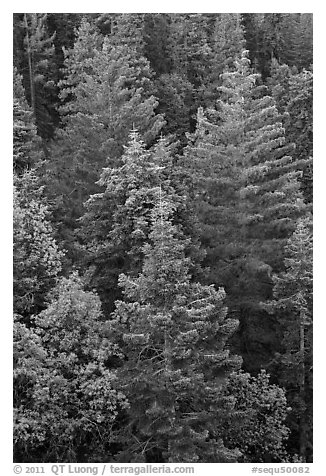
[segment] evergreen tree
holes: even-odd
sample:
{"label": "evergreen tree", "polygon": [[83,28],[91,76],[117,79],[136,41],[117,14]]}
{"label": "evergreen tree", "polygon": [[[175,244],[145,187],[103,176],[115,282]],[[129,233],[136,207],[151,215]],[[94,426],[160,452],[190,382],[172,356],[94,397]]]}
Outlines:
{"label": "evergreen tree", "polygon": [[14,257],[13,269],[14,311],[22,316],[24,321],[29,324],[31,315],[43,309],[46,294],[52,288],[61,269],[61,261],[64,253],[59,250],[54,238],[54,234],[49,218],[49,211],[44,199],[44,194],[35,171],[27,171],[20,177],[14,177],[13,231]]}
{"label": "evergreen tree", "polygon": [[166,125],[162,128],[162,132],[166,135],[172,135],[179,143],[181,148],[186,145],[186,134],[193,129],[194,125],[193,112],[194,114],[194,107],[193,100],[195,96],[194,86],[184,77],[174,72],[170,74],[163,74],[156,80],[157,94],[159,102],[157,111],[163,115],[166,121]]}
{"label": "evergreen tree", "polygon": [[111,39],[107,37],[103,40],[91,24],[83,21],[79,30],[79,34],[74,49],[66,54],[67,77],[62,83],[61,99],[70,99],[63,107],[65,127],[58,135],[57,142],[53,148],[51,169],[49,173],[50,188],[54,197],[63,201],[59,202],[56,219],[64,233],[61,237],[74,256],[73,243],[73,231],[77,225],[76,219],[83,214],[83,204],[91,194],[100,191],[96,184],[103,167],[116,165],[123,152],[123,146],[127,141],[128,131],[134,126],[139,128],[147,144],[153,141],[163,124],[162,116],[154,114],[157,102],[151,91],[151,73],[148,62],[143,58],[135,57],[135,50],[129,50],[124,46],[115,46],[111,44]]}
{"label": "evergreen tree", "polygon": [[300,18],[298,32],[297,64],[300,69],[310,70],[313,63],[313,15],[310,13],[301,13]]}
{"label": "evergreen tree", "polygon": [[99,184],[105,188],[104,192],[92,195],[86,205],[87,211],[82,219],[81,237],[86,249],[87,263],[90,268],[89,278],[91,286],[95,286],[100,295],[105,311],[111,311],[115,299],[121,295],[116,284],[120,273],[137,273],[141,271],[143,259],[142,246],[147,239],[150,229],[150,214],[155,200],[157,187],[161,186],[163,191],[169,195],[175,204],[177,210],[175,219],[180,223],[185,234],[194,238],[193,243],[187,251],[191,254],[198,265],[202,255],[195,243],[196,226],[191,207],[187,202],[186,191],[183,181],[182,173],[176,165],[173,156],[173,152],[166,139],[161,138],[152,150],[147,150],[137,131],[131,131],[129,143],[121,160],[123,164],[118,168],[107,168],[103,170]]}
{"label": "evergreen tree", "polygon": [[303,195],[306,202],[312,202],[313,194],[312,159],[313,151],[313,74],[309,71],[303,71],[299,73],[295,70],[286,65],[279,65],[275,59],[272,64],[272,75],[268,82],[270,89],[275,100],[279,111],[284,113],[283,124],[284,122],[286,140],[290,143],[295,143],[295,148],[292,154],[294,160],[311,159],[303,171],[303,175],[300,180],[302,188]]}
{"label": "evergreen tree", "polygon": [[230,310],[240,317],[243,353],[247,354],[246,364],[254,365],[260,352],[259,362],[266,358],[273,333],[271,322],[259,309],[259,300],[269,297],[271,290],[270,271],[281,269],[284,243],[295,227],[295,220],[305,209],[296,178],[301,174],[300,169],[306,162],[293,161],[289,153],[291,146],[285,143],[284,132],[273,98],[264,95],[264,88],[254,85],[259,77],[250,72],[248,60],[245,53],[236,63],[236,71],[222,74],[223,83],[220,88],[221,98],[217,105],[217,111],[208,110],[207,117],[199,110],[198,127],[186,154],[192,175],[197,175],[197,192],[198,214],[203,224],[203,243],[208,252],[206,264],[211,267],[211,280],[220,286],[226,286]]}
{"label": "evergreen tree", "polygon": [[301,14],[296,14],[291,13],[287,14],[283,14],[282,17],[281,33],[282,35],[284,48],[282,50],[281,55],[278,59],[281,63],[286,64],[290,67],[295,67],[299,68],[299,64],[298,57],[300,55],[299,48],[299,30],[300,18]]}
{"label": "evergreen tree", "polygon": [[144,51],[144,56],[149,60],[152,69],[157,75],[168,74],[171,68],[171,60],[168,54],[167,44],[169,32],[169,15],[164,13],[147,13],[144,17],[144,28],[143,32],[145,44]]}
{"label": "evergreen tree", "polygon": [[221,13],[216,19],[212,36],[210,40],[212,52],[212,63],[208,83],[206,86],[205,95],[207,99],[205,102],[207,106],[214,105],[216,98],[216,89],[221,83],[221,74],[228,68],[233,71],[236,57],[240,56],[245,46],[244,32],[242,27],[240,14]]}
{"label": "evergreen tree", "polygon": [[114,389],[116,377],[114,371],[110,370],[113,360],[120,356],[116,346],[110,343],[105,336],[103,325],[100,320],[100,302],[97,296],[90,292],[85,292],[77,275],[73,275],[68,279],[62,279],[51,295],[51,300],[47,308],[34,318],[34,329],[29,329],[17,320],[14,326],[14,457],[16,462],[83,462],[106,461],[110,456],[113,427],[119,412],[127,406],[125,397]]}
{"label": "evergreen tree", "polygon": [[56,69],[53,62],[54,56],[54,33],[51,37],[48,32],[47,23],[47,14],[33,13],[24,13],[21,25],[24,31],[24,54],[18,67],[18,71],[23,73],[24,81],[24,85],[30,105],[32,109],[38,133],[42,138],[46,140],[52,137],[54,132],[54,128],[58,121],[58,117],[55,105],[57,99],[56,80],[55,73]]}
{"label": "evergreen tree", "polygon": [[271,65],[271,75],[267,82],[269,88],[269,92],[273,97],[277,106],[278,111],[283,115],[285,112],[284,118],[284,122],[287,118],[287,107],[291,97],[290,91],[291,87],[290,86],[293,75],[297,74],[297,70],[295,68],[291,68],[288,64],[281,64],[275,59],[273,59]]}
{"label": "evergreen tree", "polygon": [[142,272],[136,279],[122,274],[119,281],[124,293],[124,300],[116,303],[117,308],[109,325],[110,330],[120,344],[125,360],[118,374],[120,387],[130,402],[127,425],[121,432],[121,438],[126,448],[121,454],[119,460],[127,461],[208,462],[229,462],[235,460],[238,453],[225,448],[217,432],[220,414],[227,406],[229,399],[221,397],[221,389],[225,378],[231,370],[239,368],[239,358],[228,353],[227,342],[237,326],[237,321],[228,318],[224,303],[224,291],[190,281],[189,267],[191,262],[185,255],[185,240],[180,240],[180,230],[172,224],[173,205],[166,194],[157,189],[159,200],[152,213],[152,225],[148,243],[144,247],[144,262]]}
{"label": "evergreen tree", "polygon": [[64,50],[73,48],[76,38],[76,33],[82,21],[82,15],[77,13],[47,13],[47,25],[50,35],[55,35],[53,39],[54,47],[54,58],[56,66],[57,82],[62,78],[62,71],[64,60]]}
{"label": "evergreen tree", "polygon": [[312,242],[311,219],[309,216],[299,221],[296,230],[288,241],[285,251],[285,271],[273,277],[274,287],[274,299],[263,307],[270,312],[276,315],[280,323],[283,335],[281,352],[275,355],[275,364],[279,366],[280,380],[287,390],[289,402],[292,408],[291,428],[293,432],[292,439],[292,444],[296,444],[295,449],[303,461],[312,461],[312,316]]}
{"label": "evergreen tree", "polygon": [[303,172],[303,176],[301,180],[302,186],[302,191],[306,202],[311,203],[313,198],[313,174],[312,167],[313,145],[313,74],[309,71],[303,71],[299,74],[293,75],[290,81],[290,99],[287,108],[288,116],[285,125],[287,140],[295,143],[295,149],[293,156],[296,160],[311,159],[308,163]]}
{"label": "evergreen tree", "polygon": [[171,61],[171,72],[175,73],[184,78],[192,84],[194,89],[192,115],[194,115],[197,108],[204,101],[206,85],[211,69],[212,59],[212,52],[209,40],[209,31],[207,18],[201,14],[171,14],[170,33],[168,40],[167,47]]}
{"label": "evergreen tree", "polygon": [[122,46],[133,51],[139,57],[144,57],[145,42],[144,41],[144,14],[133,14],[127,13],[125,14],[120,14],[116,16],[115,20],[112,24],[111,35],[111,39],[112,43],[116,46]]}
{"label": "evergreen tree", "polygon": [[249,53],[249,57],[253,68],[256,73],[260,73],[265,78],[265,66],[263,61],[261,57],[261,52],[263,41],[264,34],[261,28],[261,24],[264,14],[244,13],[242,16],[242,24],[243,24],[246,43],[246,48]]}
{"label": "evergreen tree", "polygon": [[25,170],[29,169],[34,165],[40,161],[42,156],[41,151],[41,145],[40,140],[37,134],[33,113],[25,98],[25,94],[22,82],[22,76],[18,74],[17,70],[15,67],[14,70],[13,101],[13,164],[15,173],[21,175]]}
{"label": "evergreen tree", "polygon": [[242,14],[245,31],[246,46],[250,52],[250,58],[257,71],[262,74],[264,80],[270,76],[270,72],[271,62],[275,59],[280,63],[286,63],[291,67],[295,66],[300,70],[304,68],[309,69],[312,64],[312,38],[313,34],[312,23],[312,14],[284,13],[267,13],[263,14]]}

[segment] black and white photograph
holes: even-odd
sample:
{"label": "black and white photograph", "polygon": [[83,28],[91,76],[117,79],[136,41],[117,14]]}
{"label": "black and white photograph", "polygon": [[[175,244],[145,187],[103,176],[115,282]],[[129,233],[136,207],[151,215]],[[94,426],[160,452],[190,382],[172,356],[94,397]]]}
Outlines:
{"label": "black and white photograph", "polygon": [[[313,453],[313,16],[308,9],[298,13],[221,13],[216,2],[216,12],[149,12],[94,13],[12,13],[13,103],[13,459],[15,474],[29,465],[40,468],[50,462],[51,474],[88,473],[99,464],[133,468],[174,467],[176,473],[195,473],[196,463],[250,463],[244,475],[269,465],[310,473]],[[44,4],[42,9],[51,11],[52,4]],[[66,473],[56,469],[65,464]]]}

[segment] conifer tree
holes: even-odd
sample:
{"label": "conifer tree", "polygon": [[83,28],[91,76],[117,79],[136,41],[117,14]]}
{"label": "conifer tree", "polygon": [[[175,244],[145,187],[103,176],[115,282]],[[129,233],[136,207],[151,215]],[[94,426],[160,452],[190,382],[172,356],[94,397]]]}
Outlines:
{"label": "conifer tree", "polygon": [[131,131],[129,142],[121,159],[122,165],[118,168],[105,168],[102,173],[98,184],[105,188],[104,192],[92,195],[85,205],[87,210],[82,219],[82,226],[80,236],[86,252],[86,263],[90,268],[89,278],[91,286],[95,286],[99,293],[105,310],[111,310],[115,299],[120,295],[117,285],[118,275],[123,272],[128,273],[138,273],[141,269],[143,258],[142,246],[148,237],[150,226],[150,215],[155,200],[157,187],[161,186],[163,191],[169,195],[175,204],[177,210],[175,218],[182,227],[185,234],[193,237],[193,242],[187,250],[191,255],[196,263],[198,268],[202,255],[196,244],[196,222],[186,197],[186,192],[181,170],[175,163],[173,156],[173,149],[162,136],[155,146],[148,150],[137,131]]}
{"label": "conifer tree", "polygon": [[296,144],[292,155],[295,160],[312,158],[304,169],[302,178],[300,179],[303,195],[306,202],[312,202],[313,195],[312,172],[313,140],[313,73],[305,70],[299,73],[296,69],[292,68],[292,70],[286,65],[279,65],[275,59],[272,63],[272,75],[268,82],[272,94],[276,102],[279,111],[285,114],[283,120],[285,131],[285,135],[287,142]]}
{"label": "conifer tree", "polygon": [[57,92],[53,72],[56,69],[54,65],[54,46],[53,41],[55,35],[50,36],[48,32],[47,23],[47,14],[33,13],[24,13],[23,18],[22,25],[25,35],[24,43],[25,47],[25,57],[22,58],[22,64],[19,69],[24,73],[24,84],[34,116],[38,133],[44,140],[53,137],[54,129],[58,119],[55,103],[57,98]]}
{"label": "conifer tree", "polygon": [[273,291],[274,299],[263,306],[270,312],[276,315],[282,330],[282,349],[275,357],[275,364],[279,367],[280,381],[288,391],[288,401],[292,408],[291,428],[293,433],[292,440],[296,441],[296,450],[303,461],[312,461],[312,316],[312,243],[311,218],[308,216],[298,222],[296,229],[288,241],[285,251],[285,271],[273,277],[274,287]]}
{"label": "conifer tree", "polygon": [[312,168],[313,146],[313,73],[305,70],[300,73],[291,77],[290,84],[290,99],[287,108],[288,117],[285,121],[285,127],[287,140],[295,143],[295,149],[293,156],[296,160],[311,159],[303,171],[303,175],[301,180],[302,188],[302,192],[306,202],[311,203],[313,199],[313,172]]}
{"label": "conifer tree", "polygon": [[204,462],[228,462],[236,460],[238,452],[226,449],[218,435],[219,416],[227,407],[228,399],[221,398],[221,389],[225,378],[231,370],[239,368],[240,360],[229,352],[227,342],[237,326],[237,321],[228,318],[224,302],[224,290],[192,282],[189,271],[190,261],[185,255],[185,240],[180,240],[180,231],[172,222],[173,206],[168,196],[158,188],[157,204],[152,212],[152,224],[148,242],[144,247],[144,261],[141,274],[135,278],[125,275],[120,275],[119,282],[123,290],[124,300],[116,303],[116,310],[109,325],[110,332],[120,344],[125,358],[123,365],[118,373],[119,387],[126,395],[130,403],[127,425],[122,431],[121,437],[125,447],[120,456],[121,461]]}
{"label": "conifer tree", "polygon": [[[281,64],[275,59],[273,59],[271,65],[271,76],[268,78],[267,83],[269,88],[269,92],[273,97],[277,106],[278,111],[282,114],[287,112],[287,107],[290,100],[290,85],[292,76],[298,72],[295,68],[291,68],[288,64]],[[286,121],[286,113],[284,119]]]}
{"label": "conifer tree", "polygon": [[144,55],[149,61],[154,72],[158,75],[167,74],[170,72],[171,64],[171,60],[168,54],[168,50],[167,46],[169,31],[169,15],[164,13],[148,13],[144,15],[144,28],[143,32],[145,44]]}
{"label": "conifer tree", "polygon": [[25,323],[30,324],[30,316],[44,308],[44,303],[47,292],[52,288],[61,269],[61,261],[63,257],[63,252],[59,250],[50,221],[49,210],[44,198],[44,193],[39,180],[34,170],[26,171],[21,177],[15,176],[14,180],[13,232],[14,256],[13,272],[14,280],[14,311],[20,315]]}
{"label": "conifer tree", "polygon": [[13,165],[15,173],[21,175],[24,171],[29,169],[34,165],[40,161],[42,156],[41,151],[41,144],[40,139],[37,135],[37,130],[35,125],[35,121],[33,117],[33,113],[25,98],[25,92],[22,83],[22,76],[18,74],[17,70],[15,67],[14,70],[13,101]]}
{"label": "conifer tree", "polygon": [[[190,115],[193,116],[197,108],[204,101],[205,91],[211,68],[212,60],[212,52],[209,40],[209,31],[207,18],[202,14],[171,14],[170,33],[168,40],[167,47],[171,61],[171,72],[176,74],[193,85],[194,92],[192,101],[193,105]],[[192,132],[195,124],[193,123],[190,131]]]}
{"label": "conifer tree", "polygon": [[265,88],[254,85],[260,76],[250,73],[249,62],[245,53],[236,63],[236,71],[222,74],[223,83],[220,89],[221,99],[217,102],[217,111],[199,112],[197,131],[193,138],[194,145],[189,145],[186,155],[193,175],[197,175],[198,183],[197,190],[198,214],[203,224],[202,242],[208,251],[206,264],[212,268],[211,278],[216,284],[225,286],[229,297],[231,311],[242,317],[241,322],[242,341],[245,346],[241,352],[252,353],[253,365],[256,352],[264,354],[270,342],[259,342],[261,337],[270,339],[273,333],[270,319],[264,318],[259,310],[259,301],[268,297],[271,291],[270,271],[281,269],[283,246],[295,227],[295,219],[303,213],[305,208],[300,192],[297,179],[306,161],[294,161],[288,154],[294,147],[285,143],[284,132],[273,98],[264,95]]}
{"label": "conifer tree", "polygon": [[302,69],[310,70],[313,63],[313,15],[310,13],[301,13],[299,20],[297,36],[297,47],[296,51],[297,55],[297,66]]}
{"label": "conifer tree", "polygon": [[235,58],[241,55],[245,45],[244,33],[240,14],[226,13],[222,13],[216,18],[212,35],[210,39],[211,49],[212,50],[211,69],[209,76],[208,83],[206,86],[205,95],[207,98],[205,102],[206,106],[212,106],[216,100],[217,88],[221,83],[221,74],[228,68],[233,71],[234,67]]}
{"label": "conifer tree", "polygon": [[103,167],[117,165],[121,156],[128,137],[128,132],[133,126],[139,128],[147,144],[153,141],[163,124],[162,116],[154,114],[158,102],[150,92],[151,74],[148,62],[143,58],[138,57],[133,49],[129,50],[124,46],[115,46],[109,37],[102,39],[91,24],[84,21],[81,25],[74,49],[67,53],[66,64],[67,77],[62,83],[62,99],[70,99],[63,107],[65,127],[58,135],[57,142],[53,148],[51,169],[48,175],[54,198],[62,196],[63,203],[59,203],[61,210],[55,219],[67,230],[62,238],[71,249],[72,233],[77,224],[75,220],[83,214],[83,204],[91,194],[100,191],[96,184]]}
{"label": "conifer tree", "polygon": [[177,73],[172,73],[168,74],[163,74],[155,81],[159,103],[157,111],[164,115],[166,123],[162,129],[162,133],[166,135],[171,135],[183,148],[186,144],[186,134],[193,130],[194,124],[193,113],[194,115],[194,106],[193,101],[195,94],[194,86],[184,77]]}
{"label": "conifer tree", "polygon": [[123,46],[127,48],[132,50],[137,53],[139,57],[145,56],[144,53],[145,46],[144,37],[144,14],[136,14],[126,13],[117,15],[112,25],[111,34],[111,40],[114,45],[119,46]]}
{"label": "conifer tree", "polygon": [[184,76],[197,88],[201,86],[205,77],[211,56],[211,51],[208,42],[208,38],[206,24],[206,20],[204,16],[200,14],[171,14],[170,35],[168,43],[168,49],[172,62],[172,71]]}

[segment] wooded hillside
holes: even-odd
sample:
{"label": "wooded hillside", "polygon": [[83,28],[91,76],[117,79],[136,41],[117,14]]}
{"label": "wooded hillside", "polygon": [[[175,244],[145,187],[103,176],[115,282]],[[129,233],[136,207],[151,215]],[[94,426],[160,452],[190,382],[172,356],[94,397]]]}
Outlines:
{"label": "wooded hillside", "polygon": [[13,16],[14,40],[13,166],[14,184],[14,456],[15,462],[312,462],[312,86],[312,14],[218,14],[109,14],[20,13]]}

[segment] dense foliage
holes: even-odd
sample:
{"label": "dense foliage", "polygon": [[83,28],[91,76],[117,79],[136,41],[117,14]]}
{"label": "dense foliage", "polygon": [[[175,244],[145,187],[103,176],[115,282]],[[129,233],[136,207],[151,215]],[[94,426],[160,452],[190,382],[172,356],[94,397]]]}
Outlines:
{"label": "dense foliage", "polygon": [[13,171],[14,175],[14,457],[16,462],[273,462],[312,461],[312,91],[312,15],[296,13],[242,14],[161,13],[111,14],[16,13],[14,19]]}

